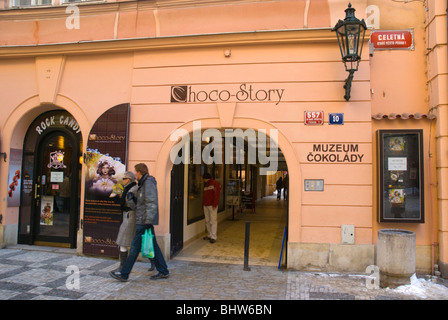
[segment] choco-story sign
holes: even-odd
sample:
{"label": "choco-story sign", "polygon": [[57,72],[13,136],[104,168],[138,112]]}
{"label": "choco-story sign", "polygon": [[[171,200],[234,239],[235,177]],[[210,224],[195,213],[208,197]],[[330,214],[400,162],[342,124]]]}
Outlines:
{"label": "choco-story sign", "polygon": [[129,119],[129,104],[122,104],[109,109],[98,118],[91,130],[89,135],[85,160],[86,169],[84,213],[83,246],[83,252],[87,254],[110,256],[114,257],[118,256],[119,251],[116,240],[122,217],[120,206],[121,194],[123,190],[122,177],[126,169]]}
{"label": "choco-story sign", "polygon": [[205,86],[179,85],[171,86],[171,92],[170,103],[192,103],[215,102],[274,102],[276,106],[281,102],[285,91],[285,88],[270,87],[266,88],[247,83],[243,83],[238,86],[233,85],[229,85],[217,87]]}

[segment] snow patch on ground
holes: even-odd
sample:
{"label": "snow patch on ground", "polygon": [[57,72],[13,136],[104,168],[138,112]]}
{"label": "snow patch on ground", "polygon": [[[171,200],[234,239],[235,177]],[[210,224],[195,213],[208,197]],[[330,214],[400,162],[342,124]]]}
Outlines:
{"label": "snow patch on ground", "polygon": [[448,288],[442,285],[434,283],[430,280],[420,279],[414,274],[411,278],[411,283],[408,285],[404,285],[393,289],[389,288],[386,288],[386,291],[392,291],[395,293],[400,293],[419,297],[423,299],[438,299],[443,300],[448,299]]}

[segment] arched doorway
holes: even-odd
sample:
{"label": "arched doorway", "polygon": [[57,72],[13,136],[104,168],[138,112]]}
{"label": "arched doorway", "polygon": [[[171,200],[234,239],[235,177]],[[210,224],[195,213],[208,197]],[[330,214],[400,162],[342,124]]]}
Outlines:
{"label": "arched doorway", "polygon": [[[251,225],[251,262],[260,265],[278,265],[282,252],[284,236],[287,242],[288,202],[283,196],[281,201],[277,201],[275,183],[278,177],[286,177],[288,171],[285,156],[275,143],[275,149],[270,149],[270,137],[262,136],[250,129],[213,129],[215,134],[220,137],[220,145],[210,146],[217,141],[204,136],[205,131],[199,132],[201,148],[197,152],[203,156],[211,156],[215,160],[211,162],[194,162],[195,132],[189,133],[190,139],[183,138],[182,141],[189,141],[189,147],[178,152],[178,159],[185,152],[185,160],[173,165],[171,172],[170,226],[171,242],[171,256],[180,259],[210,262],[243,263],[245,230],[244,225],[247,220]],[[211,244],[202,240],[204,233],[204,216],[201,209],[203,183],[202,176],[206,171],[222,185],[218,217],[220,221],[218,229],[218,242]],[[273,172],[266,172],[267,162],[259,160],[268,158],[275,153],[277,164]],[[233,140],[231,147],[225,144],[236,131],[246,140]],[[258,161],[249,160],[251,147],[257,154]],[[216,151],[221,152],[222,162],[217,157]],[[239,162],[236,158],[237,154],[243,154]],[[231,149],[236,151],[229,156],[227,152]],[[258,149],[264,138],[264,148]],[[171,150],[178,151],[177,147]]]}
{"label": "arched doorway", "polygon": [[23,144],[21,198],[20,202],[19,215],[18,243],[46,245],[76,248],[76,236],[79,218],[80,194],[80,181],[82,146],[81,130],[77,122],[71,114],[62,110],[54,110],[42,114],[36,118],[28,128]]}

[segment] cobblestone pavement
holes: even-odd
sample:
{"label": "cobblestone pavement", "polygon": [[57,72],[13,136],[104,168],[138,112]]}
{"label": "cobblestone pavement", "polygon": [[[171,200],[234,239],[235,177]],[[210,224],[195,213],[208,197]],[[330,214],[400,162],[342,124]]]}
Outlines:
{"label": "cobblestone pavement", "polygon": [[366,285],[367,275],[334,274],[292,271],[281,271],[274,267],[252,266],[250,271],[244,271],[242,265],[234,265],[184,261],[173,259],[168,262],[171,274],[169,278],[155,281],[148,278],[153,272],[148,271],[149,263],[138,261],[135,265],[129,282],[119,282],[109,276],[109,272],[118,266],[118,260],[81,256],[71,253],[63,253],[51,251],[14,249],[0,249],[0,300],[56,300],[60,299],[79,300],[263,300],[448,300],[448,288],[440,279],[436,281],[422,278],[414,279],[413,284],[393,289],[368,289]]}

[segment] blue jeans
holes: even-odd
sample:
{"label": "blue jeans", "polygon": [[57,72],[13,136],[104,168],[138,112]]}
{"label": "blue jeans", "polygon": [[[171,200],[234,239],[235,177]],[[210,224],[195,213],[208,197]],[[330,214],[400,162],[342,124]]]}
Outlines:
{"label": "blue jeans", "polygon": [[130,273],[141,251],[142,240],[142,236],[146,230],[150,227],[153,234],[154,256],[153,260],[157,271],[167,276],[169,273],[167,265],[161,251],[157,243],[154,231],[153,225],[144,225],[136,224],[136,232],[133,240],[131,246],[128,257],[125,262],[121,271],[123,278],[128,279]]}

